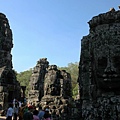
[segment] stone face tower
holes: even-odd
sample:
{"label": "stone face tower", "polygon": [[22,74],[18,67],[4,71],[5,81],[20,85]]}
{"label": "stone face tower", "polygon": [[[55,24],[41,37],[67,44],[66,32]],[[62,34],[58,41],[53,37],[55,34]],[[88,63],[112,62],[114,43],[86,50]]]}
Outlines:
{"label": "stone face tower", "polygon": [[0,13],[0,67],[6,66],[10,68],[12,68],[12,59],[11,50],[13,46],[12,39],[12,32],[9,25],[8,20],[4,14]]}
{"label": "stone face tower", "polygon": [[44,82],[44,95],[41,100],[40,103],[40,104],[43,108],[48,107],[49,107],[50,111],[50,112],[52,115],[53,119],[58,120],[63,120],[70,119],[72,115],[72,105],[73,101],[72,96],[71,75],[67,72],[64,70],[58,70],[56,65],[49,65],[49,66],[45,75]]}
{"label": "stone face tower", "polygon": [[29,84],[31,88],[30,89],[29,94],[28,92],[29,97],[28,95],[29,102],[35,103],[41,100],[41,99],[44,95],[44,79],[46,72],[47,67],[48,69],[49,63],[47,60],[47,58],[42,58],[38,61],[37,62],[37,63],[32,72],[32,74],[30,78],[30,83]]}
{"label": "stone face tower", "polygon": [[31,87],[29,91],[29,95],[28,99],[30,103],[33,102],[31,103],[39,104],[44,109],[49,106],[50,112],[52,115],[53,119],[60,120],[66,120],[66,118],[70,118],[73,115],[72,110],[73,99],[72,98],[72,90],[71,79],[71,75],[67,72],[64,70],[58,70],[57,66],[55,65],[49,65],[49,63],[47,60],[47,58],[43,58],[38,61],[36,66],[34,68],[32,74],[30,78],[30,83],[29,83]]}
{"label": "stone face tower", "polygon": [[81,42],[81,52],[79,68],[79,80],[80,90],[81,102],[82,114],[81,114],[84,120],[119,120],[120,118],[120,64],[120,15],[120,11],[115,11],[113,8],[112,10],[106,13],[100,14],[99,15],[94,17],[88,22],[90,27],[89,35],[88,35],[84,37],[83,38]]}
{"label": "stone face tower", "polygon": [[12,71],[13,66],[12,68],[12,59],[11,50],[13,46],[12,32],[10,28],[8,20],[4,14],[0,13],[0,106],[1,108],[6,106],[8,102],[10,102],[15,98],[19,99],[20,95],[20,86],[16,79],[16,75],[14,71],[13,69]]}

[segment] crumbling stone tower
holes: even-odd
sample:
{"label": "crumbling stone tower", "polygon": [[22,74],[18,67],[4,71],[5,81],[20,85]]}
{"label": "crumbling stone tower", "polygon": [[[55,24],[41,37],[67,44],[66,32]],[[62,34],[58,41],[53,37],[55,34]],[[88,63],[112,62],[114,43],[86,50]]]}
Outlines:
{"label": "crumbling stone tower", "polygon": [[49,107],[53,118],[57,120],[62,120],[68,118],[68,115],[70,118],[72,113],[71,111],[72,107],[71,105],[73,101],[72,97],[72,93],[71,78],[70,74],[68,73],[64,70],[58,70],[56,65],[49,65],[49,63],[47,60],[47,58],[43,58],[38,61],[36,66],[34,67],[31,78],[30,79],[30,83],[31,89],[30,87],[28,101],[33,103],[38,104],[44,109],[45,107]]}
{"label": "crumbling stone tower", "polygon": [[72,96],[71,79],[71,77],[69,73],[64,70],[58,70],[56,65],[49,65],[49,66],[45,75],[44,84],[44,95],[41,100],[40,103],[40,104],[43,108],[43,109],[47,106],[49,107],[50,111],[50,112],[52,115],[53,119],[58,120],[63,120],[70,119],[72,115],[72,107],[73,101]]}
{"label": "crumbling stone tower", "polygon": [[35,67],[33,68],[31,78],[30,76],[30,81],[29,86],[30,84],[30,90],[28,94],[29,103],[30,102],[35,103],[39,102],[44,95],[44,79],[46,72],[47,67],[48,69],[49,63],[47,60],[47,58],[42,58],[38,61],[37,62],[37,63]]}
{"label": "crumbling stone tower", "polygon": [[82,116],[84,120],[119,120],[120,118],[120,64],[120,15],[120,11],[115,11],[115,9],[111,9],[111,11],[104,13],[94,17],[88,22],[89,24],[90,30],[88,35],[83,37],[82,41],[81,42],[81,52],[79,68],[79,80],[80,88],[81,100]]}
{"label": "crumbling stone tower", "polygon": [[4,14],[0,13],[0,109],[5,108],[8,102],[11,102],[14,98],[19,99],[20,95],[20,86],[16,79],[16,75],[13,69],[11,68],[13,68],[12,63],[12,59],[11,50],[13,46],[12,32],[10,28],[8,20]]}

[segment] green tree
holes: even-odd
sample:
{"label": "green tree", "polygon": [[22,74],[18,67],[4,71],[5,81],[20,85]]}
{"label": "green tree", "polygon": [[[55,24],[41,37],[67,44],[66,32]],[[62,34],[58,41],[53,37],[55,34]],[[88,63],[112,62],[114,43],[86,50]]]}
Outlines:
{"label": "green tree", "polygon": [[70,72],[71,77],[72,81],[71,79],[72,84],[72,88],[73,98],[75,98],[78,93],[78,85],[77,81],[78,77],[78,72],[79,68],[78,70],[79,63],[77,62],[73,63],[69,63],[67,67],[58,67],[58,69],[62,70],[66,70],[69,74]]}
{"label": "green tree", "polygon": [[21,86],[26,86],[26,95],[28,93],[29,87],[29,81],[32,74],[32,69],[30,69],[28,70],[23,72],[17,73],[17,79],[20,83]]}

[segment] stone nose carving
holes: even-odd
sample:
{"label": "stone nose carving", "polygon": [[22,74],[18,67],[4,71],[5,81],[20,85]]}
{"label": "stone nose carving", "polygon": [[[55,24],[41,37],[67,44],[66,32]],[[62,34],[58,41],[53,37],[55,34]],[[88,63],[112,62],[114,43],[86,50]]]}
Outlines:
{"label": "stone nose carving", "polygon": [[113,64],[113,60],[111,59],[109,58],[111,57],[108,57],[107,62],[107,67],[105,68],[103,76],[105,82],[106,81],[111,81],[113,77],[114,78],[118,76],[116,70],[116,69]]}

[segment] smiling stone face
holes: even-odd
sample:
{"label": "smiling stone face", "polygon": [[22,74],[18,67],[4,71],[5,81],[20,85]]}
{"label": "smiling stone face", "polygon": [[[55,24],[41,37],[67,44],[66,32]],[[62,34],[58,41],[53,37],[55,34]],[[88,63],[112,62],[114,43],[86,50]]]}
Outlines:
{"label": "smiling stone face", "polygon": [[97,66],[97,70],[96,72],[98,80],[97,83],[98,81],[98,85],[100,88],[107,89],[115,89],[119,88],[120,84],[120,74],[119,76],[120,72],[120,68],[119,64],[120,60],[120,56],[115,55],[117,54],[112,55],[110,51],[110,50],[109,48],[109,52],[107,55],[104,51],[103,54],[103,55],[98,57],[97,60],[98,58]]}
{"label": "smiling stone face", "polygon": [[[98,119],[106,119],[104,120],[116,118],[114,119],[120,119],[119,115],[120,109],[119,111],[120,103],[120,52],[120,10],[116,11],[113,11],[113,10],[103,14],[99,14],[99,15],[94,17],[88,22],[90,27],[90,30],[88,35],[83,37],[82,41],[81,42],[81,51],[79,67],[79,79],[78,77],[79,84],[80,94],[82,113],[82,118],[89,119],[89,120]],[[117,107],[119,109],[116,109],[116,105]]]}
{"label": "smiling stone face", "polygon": [[[95,38],[94,42],[90,44],[95,47],[92,49],[94,56],[94,65],[95,69],[94,73],[96,76],[96,82],[99,89],[102,89],[107,91],[116,90],[120,89],[119,87],[120,85],[120,52],[120,34],[117,34],[117,29],[116,24],[108,27],[106,26],[104,30],[103,28],[101,33],[100,31]],[[115,35],[116,36],[111,36],[111,35]],[[109,30],[109,32],[105,32],[108,31]],[[107,28],[108,30],[106,30]]]}

